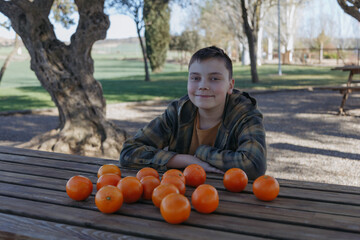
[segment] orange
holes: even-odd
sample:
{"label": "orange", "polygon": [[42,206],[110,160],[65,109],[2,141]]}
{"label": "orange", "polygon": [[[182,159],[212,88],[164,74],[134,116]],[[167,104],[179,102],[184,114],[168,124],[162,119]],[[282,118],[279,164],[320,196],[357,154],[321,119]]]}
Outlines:
{"label": "orange", "polygon": [[177,224],[181,223],[185,221],[189,218],[191,210],[191,206],[189,201],[184,195],[177,193],[169,193],[161,202],[160,207],[160,211],[162,216],[166,222],[173,224]]}
{"label": "orange", "polygon": [[193,193],[191,198],[191,202],[193,206],[198,212],[203,213],[210,213],[216,210],[219,204],[219,198],[218,193],[215,187],[212,186],[207,184],[203,184],[203,185],[198,186]]}
{"label": "orange", "polygon": [[268,175],[264,175],[259,177],[253,182],[253,192],[256,197],[260,200],[265,201],[271,201],[275,199],[278,196],[280,188],[278,181],[273,177]]}
{"label": "orange", "polygon": [[121,171],[118,166],[117,166],[113,164],[106,164],[102,166],[101,166],[98,171],[97,176],[98,178],[103,175],[109,173],[111,173],[119,175],[121,178]]}
{"label": "orange", "polygon": [[181,171],[177,169],[172,169],[168,170],[163,174],[162,179],[163,179],[170,175],[171,175],[179,177],[185,184],[186,179],[185,181],[185,177]]}
{"label": "orange", "polygon": [[143,177],[148,176],[153,176],[159,179],[159,174],[155,169],[148,167],[146,167],[141,169],[137,172],[136,176],[140,181]]}
{"label": "orange", "polygon": [[124,201],[126,203],[132,203],[137,201],[141,198],[143,191],[143,187],[141,183],[136,177],[129,176],[120,180],[117,186],[119,188],[123,195]]}
{"label": "orange", "polygon": [[162,178],[161,184],[165,184],[166,183],[175,185],[178,189],[180,193],[181,194],[185,194],[186,190],[186,188],[185,184],[180,177],[179,177],[175,175],[167,175],[167,176]]}
{"label": "orange", "polygon": [[248,178],[245,172],[239,168],[231,168],[225,172],[223,179],[223,183],[225,187],[228,191],[235,192],[240,192],[244,190],[248,183]]}
{"label": "orange", "polygon": [[104,186],[109,185],[117,186],[118,182],[122,179],[121,178],[119,175],[112,173],[109,173],[102,175],[98,178],[96,186],[97,186],[97,190]]}
{"label": "orange", "polygon": [[168,194],[173,193],[179,193],[179,191],[177,187],[175,185],[171,184],[160,184],[160,185],[156,187],[153,191],[152,196],[152,200],[155,206],[159,208],[162,200],[163,200],[164,196],[165,198]]}
{"label": "orange", "polygon": [[66,187],[66,191],[69,197],[73,199],[73,200],[80,201],[84,200],[88,198],[92,192],[93,188],[93,185],[89,178],[79,175],[70,178],[67,182]]}
{"label": "orange", "polygon": [[186,181],[186,185],[194,187],[196,187],[200,185],[205,183],[206,179],[206,173],[205,171],[200,165],[196,164],[193,164],[189,165],[184,169],[183,174],[185,177]]}
{"label": "orange", "polygon": [[142,194],[143,199],[147,200],[151,200],[152,199],[152,195],[153,191],[156,187],[160,185],[160,180],[157,178],[153,176],[144,176],[140,181],[143,187],[143,196]]}
{"label": "orange", "polygon": [[120,190],[116,187],[111,185],[108,185],[103,187],[96,193],[95,198],[95,203],[97,207],[101,212],[106,213],[112,213],[118,211],[121,207],[123,203],[123,196]]}

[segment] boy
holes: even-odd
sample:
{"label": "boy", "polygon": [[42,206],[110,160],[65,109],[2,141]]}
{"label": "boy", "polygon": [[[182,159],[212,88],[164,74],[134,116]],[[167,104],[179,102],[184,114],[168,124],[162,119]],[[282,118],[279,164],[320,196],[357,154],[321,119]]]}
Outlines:
{"label": "boy", "polygon": [[[208,172],[216,172],[221,173],[233,167],[242,168],[247,174],[250,180],[266,173],[266,154],[265,133],[262,121],[262,115],[257,108],[256,100],[246,93],[242,93],[234,88],[235,81],[232,77],[232,63],[229,57],[219,48],[213,46],[201,49],[194,54],[189,62],[188,94],[181,98],[170,103],[164,113],[150,122],[147,126],[139,130],[135,136],[124,143],[120,158],[120,165],[126,167],[135,167],[139,168],[147,166],[160,170],[165,170],[169,168],[183,168],[194,163],[201,165]],[[167,146],[168,150],[164,150]]]}

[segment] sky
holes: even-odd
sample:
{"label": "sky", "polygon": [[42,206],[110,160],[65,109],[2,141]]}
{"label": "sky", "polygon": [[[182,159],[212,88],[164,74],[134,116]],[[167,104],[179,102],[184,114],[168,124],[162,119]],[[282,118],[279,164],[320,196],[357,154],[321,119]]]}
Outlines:
{"label": "sky", "polygon": [[[350,16],[344,13],[342,9],[338,5],[336,0],[312,0],[306,8],[303,16],[304,18],[302,22],[305,27],[319,21],[315,20],[322,15],[333,15],[340,14],[342,26],[337,34],[350,37],[354,37],[355,36],[360,37],[360,24]],[[107,33],[107,39],[117,39],[133,37],[137,37],[136,29],[134,21],[129,16],[116,14],[110,14],[110,27]],[[171,34],[180,34],[186,27],[184,24],[191,15],[189,9],[183,9],[173,3],[172,8],[170,24],[170,30]],[[71,36],[76,29],[76,24],[67,30],[59,24],[54,23],[55,32],[58,38],[63,41],[69,41]],[[0,37],[12,39],[16,36],[13,30],[9,31],[2,27],[0,27]],[[4,15],[0,14],[0,20],[2,23],[5,19]],[[332,34],[330,25],[330,30],[329,34]]]}
{"label": "sky", "polygon": [[[112,14],[109,16],[110,20],[110,26],[107,32],[107,39],[117,39],[133,37],[137,37],[136,26],[134,22],[131,17],[124,15],[116,14]],[[183,31],[185,27],[182,23],[186,20],[187,11],[178,6],[174,4],[172,7],[171,17],[170,24],[170,30],[171,34],[179,34]],[[57,38],[63,41],[69,41],[71,36],[75,31],[77,26],[74,25],[68,29],[64,28],[61,24],[55,23],[52,20]],[[13,39],[15,36],[15,32],[12,30],[8,30],[0,26],[0,37],[4,38]],[[0,13],[0,23],[6,20],[5,16]]]}

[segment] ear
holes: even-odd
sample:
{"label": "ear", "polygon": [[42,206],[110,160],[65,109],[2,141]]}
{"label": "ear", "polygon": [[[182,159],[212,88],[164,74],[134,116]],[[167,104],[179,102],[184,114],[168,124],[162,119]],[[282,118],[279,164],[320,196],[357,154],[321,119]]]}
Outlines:
{"label": "ear", "polygon": [[230,80],[229,88],[227,92],[229,95],[232,94],[234,88],[235,82],[235,80],[233,79]]}

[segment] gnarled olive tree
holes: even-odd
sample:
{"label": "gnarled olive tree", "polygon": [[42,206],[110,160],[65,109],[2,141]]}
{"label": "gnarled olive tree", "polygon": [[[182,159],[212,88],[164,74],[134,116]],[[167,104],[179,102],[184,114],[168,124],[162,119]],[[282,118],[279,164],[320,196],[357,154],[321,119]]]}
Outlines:
{"label": "gnarled olive tree", "polygon": [[91,156],[98,156],[110,158],[118,158],[123,143],[126,137],[125,131],[119,129],[112,123],[106,120],[106,105],[102,90],[101,84],[93,78],[94,64],[91,55],[92,46],[97,40],[104,39],[109,25],[108,16],[104,14],[104,0],[75,0],[79,14],[79,19],[76,31],[71,38],[71,43],[67,45],[57,39],[50,21],[49,14],[54,0],[13,0],[9,1],[0,0],[0,11],[10,19],[12,27],[21,38],[31,57],[31,67],[44,88],[49,92],[58,109],[60,123],[57,129],[36,137],[27,144],[28,147],[44,150]]}

